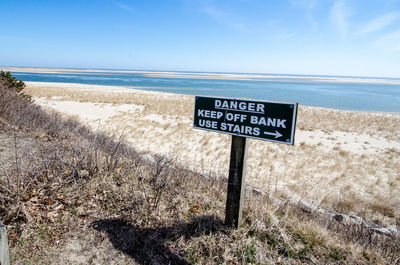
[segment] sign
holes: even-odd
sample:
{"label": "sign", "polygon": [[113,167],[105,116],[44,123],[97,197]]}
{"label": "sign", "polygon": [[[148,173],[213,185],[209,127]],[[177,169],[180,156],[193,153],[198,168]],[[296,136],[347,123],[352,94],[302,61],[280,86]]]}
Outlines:
{"label": "sign", "polygon": [[246,171],[247,147],[246,138],[252,138],[293,145],[297,113],[297,103],[269,102],[240,99],[216,98],[195,96],[194,117],[193,128],[225,133],[232,135],[231,151],[229,171],[225,217],[225,224],[231,226],[238,228],[240,225],[244,192],[244,186]]}
{"label": "sign", "polygon": [[193,128],[225,133],[233,135],[271,141],[290,145],[294,145],[294,137],[297,112],[297,103],[273,102],[269,102],[238,99],[216,98],[196,96],[195,100],[194,115],[194,121]]}

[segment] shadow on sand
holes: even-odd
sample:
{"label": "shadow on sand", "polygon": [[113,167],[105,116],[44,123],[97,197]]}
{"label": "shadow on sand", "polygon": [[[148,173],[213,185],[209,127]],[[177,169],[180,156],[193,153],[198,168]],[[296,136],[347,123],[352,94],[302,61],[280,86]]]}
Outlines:
{"label": "shadow on sand", "polygon": [[94,221],[91,226],[96,230],[107,234],[111,242],[115,248],[127,254],[140,264],[191,264],[178,254],[172,252],[164,246],[165,242],[184,236],[186,239],[212,233],[225,228],[222,221],[212,216],[202,216],[194,219],[189,223],[184,223],[169,227],[151,228],[144,229],[136,227],[121,219],[105,219]]}

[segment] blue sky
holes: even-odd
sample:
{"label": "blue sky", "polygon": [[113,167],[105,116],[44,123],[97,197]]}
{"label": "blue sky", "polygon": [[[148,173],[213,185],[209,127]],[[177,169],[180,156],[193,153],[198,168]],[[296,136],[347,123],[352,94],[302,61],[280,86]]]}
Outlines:
{"label": "blue sky", "polygon": [[54,1],[0,0],[0,66],[65,67],[200,71],[335,75],[400,77],[400,0],[207,0],[168,0],[152,1],[106,0]]}

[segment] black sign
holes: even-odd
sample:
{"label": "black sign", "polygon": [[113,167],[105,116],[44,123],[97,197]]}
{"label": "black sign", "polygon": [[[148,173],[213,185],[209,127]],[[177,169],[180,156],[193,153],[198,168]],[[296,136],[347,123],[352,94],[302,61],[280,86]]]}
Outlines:
{"label": "black sign", "polygon": [[297,103],[269,102],[236,99],[204,97],[196,96],[195,100],[194,115],[194,121],[193,128],[202,129],[257,139],[265,140],[292,145],[294,144],[294,138],[297,110]]}

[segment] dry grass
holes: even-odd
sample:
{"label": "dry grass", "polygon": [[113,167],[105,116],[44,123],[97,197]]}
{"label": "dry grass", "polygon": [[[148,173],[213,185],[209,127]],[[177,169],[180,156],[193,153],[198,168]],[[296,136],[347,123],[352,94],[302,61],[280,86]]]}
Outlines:
{"label": "dry grass", "polygon": [[[62,119],[58,114],[49,114],[1,86],[0,113],[13,146],[13,159],[4,161],[0,177],[0,217],[6,224],[9,231],[13,264],[79,264],[83,263],[110,264],[233,264],[295,264],[381,264],[393,262],[400,253],[398,239],[373,234],[367,229],[343,225],[293,206],[277,204],[267,197],[247,193],[244,209],[244,223],[241,229],[233,230],[222,225],[225,203],[226,185],[221,179],[221,165],[216,163],[201,170],[210,172],[206,178],[194,171],[176,164],[172,156],[141,156],[120,138],[108,137],[101,133],[92,131],[73,120]],[[269,175],[269,186],[277,192],[277,177]],[[310,164],[306,164],[295,173],[299,176]],[[279,166],[270,165],[270,171],[279,173]],[[327,168],[342,166],[333,161],[328,163]],[[305,196],[310,197],[311,189],[305,189]],[[25,144],[21,144],[20,136],[23,135]],[[218,143],[204,138],[214,145]],[[299,148],[310,149],[305,146]]]}
{"label": "dry grass", "polygon": [[[293,147],[254,140],[250,140],[248,163],[249,173],[247,180],[250,185],[273,192],[282,197],[295,199],[307,196],[307,200],[316,205],[321,204],[328,208],[344,209],[349,213],[353,213],[389,226],[396,226],[400,219],[400,197],[394,196],[396,187],[400,186],[400,162],[399,135],[397,131],[400,125],[400,115],[389,114],[352,112],[300,106],[298,117],[297,144]],[[61,100],[114,104],[117,114],[110,118],[99,121],[81,119],[95,129],[106,128],[106,133],[124,132],[127,141],[133,144],[141,154],[154,153],[161,155],[172,153],[179,153],[179,164],[205,172],[217,164],[222,172],[228,168],[230,138],[228,135],[192,130],[193,97],[187,96],[131,90],[115,87],[94,86],[33,83],[28,85],[28,93],[36,97],[47,97],[54,104]],[[389,211],[375,211],[378,204],[383,208],[392,207],[393,215],[389,218],[381,213]],[[119,104],[131,104],[132,108],[139,111],[118,112]],[[347,207],[340,207],[341,201],[347,201]]]}

